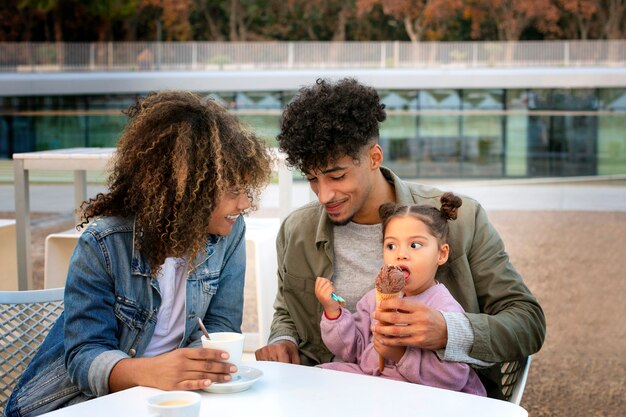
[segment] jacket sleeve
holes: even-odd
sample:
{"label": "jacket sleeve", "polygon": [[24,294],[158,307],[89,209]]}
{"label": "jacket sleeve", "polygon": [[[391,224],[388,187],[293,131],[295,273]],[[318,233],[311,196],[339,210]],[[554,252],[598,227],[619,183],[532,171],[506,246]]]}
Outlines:
{"label": "jacket sleeve", "polygon": [[536,352],[541,348],[545,338],[546,326],[544,313],[538,302],[524,283],[522,278],[511,263],[500,236],[488,220],[485,211],[478,204],[475,214],[475,226],[471,244],[467,253],[467,259],[474,283],[480,313],[466,313],[474,333],[474,341],[470,354],[474,358],[489,362],[501,362],[520,359]]}
{"label": "jacket sleeve", "polygon": [[109,264],[110,254],[105,255],[104,250],[87,229],[81,236],[71,258],[65,290],[65,326],[64,330],[65,362],[70,379],[86,395],[101,396],[109,393],[109,374],[119,360],[130,357],[120,349],[117,334],[117,327],[115,297]]}

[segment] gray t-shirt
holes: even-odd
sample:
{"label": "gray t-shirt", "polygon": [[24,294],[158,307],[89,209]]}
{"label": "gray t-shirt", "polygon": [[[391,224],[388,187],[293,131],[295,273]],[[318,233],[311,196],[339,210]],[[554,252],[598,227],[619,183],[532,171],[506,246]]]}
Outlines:
{"label": "gray t-shirt", "polygon": [[383,263],[382,238],[382,224],[364,225],[351,222],[345,225],[333,227],[334,243],[334,275],[332,279],[336,292],[346,300],[346,308],[353,313],[356,311],[356,305],[363,295],[374,287],[375,278]]}

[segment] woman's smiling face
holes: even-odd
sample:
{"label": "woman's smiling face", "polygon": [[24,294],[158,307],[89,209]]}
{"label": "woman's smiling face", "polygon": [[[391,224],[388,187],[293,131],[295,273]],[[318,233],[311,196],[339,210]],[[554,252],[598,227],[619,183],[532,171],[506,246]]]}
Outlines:
{"label": "woman's smiling face", "polygon": [[226,236],[231,232],[232,228],[238,217],[240,215],[251,206],[250,199],[245,189],[234,187],[226,192],[220,197],[218,202],[211,214],[209,221],[209,228],[208,232],[213,235]]}

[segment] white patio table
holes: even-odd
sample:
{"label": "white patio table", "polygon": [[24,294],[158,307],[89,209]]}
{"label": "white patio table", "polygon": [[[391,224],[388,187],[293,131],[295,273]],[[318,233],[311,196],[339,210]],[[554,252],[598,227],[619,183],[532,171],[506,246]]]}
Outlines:
{"label": "white patio table", "polygon": [[[202,395],[200,416],[225,417],[245,416],[300,417],[343,416],[376,417],[384,416],[447,417],[526,417],[527,413],[523,408],[508,402],[393,380],[310,367],[273,362],[245,362],[241,365],[249,366],[262,371],[263,375],[245,392],[222,394],[199,391]],[[136,387],[52,412],[44,415],[51,417],[72,417],[149,416],[145,399],[162,391],[152,388]]]}

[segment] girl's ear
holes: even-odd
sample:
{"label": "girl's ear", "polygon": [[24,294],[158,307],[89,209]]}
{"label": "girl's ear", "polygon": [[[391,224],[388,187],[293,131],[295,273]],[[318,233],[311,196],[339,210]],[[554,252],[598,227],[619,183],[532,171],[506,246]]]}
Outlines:
{"label": "girl's ear", "polygon": [[440,266],[447,262],[449,254],[449,245],[446,243],[441,246],[439,252],[439,256],[437,264]]}

